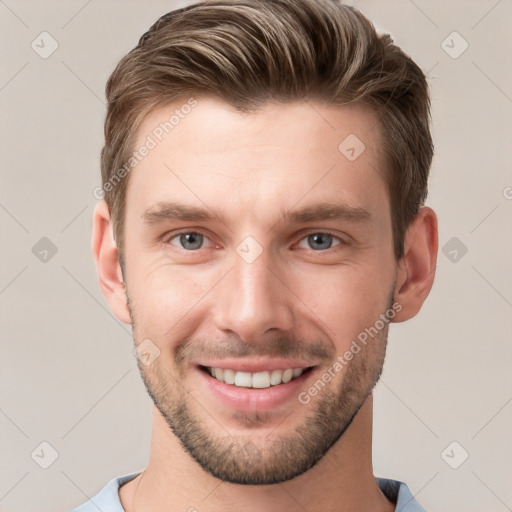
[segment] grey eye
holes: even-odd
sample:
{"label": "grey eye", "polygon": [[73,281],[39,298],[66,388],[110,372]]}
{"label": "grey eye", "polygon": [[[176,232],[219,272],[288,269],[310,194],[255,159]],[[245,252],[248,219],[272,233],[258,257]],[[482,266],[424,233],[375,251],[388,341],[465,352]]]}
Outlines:
{"label": "grey eye", "polygon": [[[179,234],[172,238],[170,242],[184,249],[189,250],[195,250],[201,248],[204,238],[202,234],[194,232],[188,232]],[[178,239],[178,244],[173,242]]]}
{"label": "grey eye", "polygon": [[324,250],[329,249],[335,245],[337,245],[341,242],[334,243],[338,238],[328,233],[315,233],[310,235],[309,235],[302,240],[307,242],[308,248],[315,250]]}

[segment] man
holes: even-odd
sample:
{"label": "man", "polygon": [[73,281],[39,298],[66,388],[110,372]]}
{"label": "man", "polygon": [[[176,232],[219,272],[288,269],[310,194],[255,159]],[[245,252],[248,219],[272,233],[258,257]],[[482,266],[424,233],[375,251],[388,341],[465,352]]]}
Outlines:
{"label": "man", "polygon": [[433,284],[438,244],[436,214],[424,204],[433,149],[429,128],[429,97],[425,76],[416,64],[356,10],[332,0],[212,0],[162,16],[120,62],[107,83],[108,108],[102,157],[103,199],[94,212],[93,246],[101,288],[117,318],[132,325],[139,369],[154,406],[150,461],[145,471],[115,478],[94,498],[74,511],[284,511],[422,511],[405,483],[374,476],[372,466],[372,391],[381,374],[390,322],[403,322],[417,315]]}

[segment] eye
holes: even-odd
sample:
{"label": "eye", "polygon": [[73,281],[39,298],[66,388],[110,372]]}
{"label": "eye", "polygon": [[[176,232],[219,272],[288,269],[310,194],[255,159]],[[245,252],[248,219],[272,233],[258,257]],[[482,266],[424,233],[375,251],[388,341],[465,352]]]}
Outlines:
{"label": "eye", "polygon": [[[344,243],[341,239],[335,236],[328,233],[320,233],[313,233],[303,238],[299,244],[299,247],[308,249],[308,248],[312,249],[316,251],[323,251]],[[304,247],[303,242],[305,241],[308,245],[308,247]]]}
{"label": "eye", "polygon": [[200,233],[196,232],[184,232],[175,235],[168,239],[168,243],[170,243],[188,251],[193,251],[201,248],[206,237]]}

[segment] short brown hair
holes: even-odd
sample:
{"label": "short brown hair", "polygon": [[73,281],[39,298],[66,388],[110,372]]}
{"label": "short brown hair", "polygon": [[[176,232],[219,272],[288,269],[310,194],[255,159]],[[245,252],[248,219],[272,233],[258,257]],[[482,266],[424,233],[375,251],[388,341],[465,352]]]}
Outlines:
{"label": "short brown hair", "polygon": [[371,23],[357,10],[333,0],[210,0],[167,13],[156,21],[140,39],[137,46],[122,58],[107,82],[106,93],[108,104],[105,125],[105,144],[101,153],[101,167],[104,196],[112,216],[113,228],[122,267],[123,261],[126,178],[114,180],[130,159],[137,129],[145,116],[155,109],[193,95],[205,95],[223,100],[243,111],[255,110],[266,102],[320,99],[333,106],[355,101],[371,106],[378,115],[383,142],[384,174],[391,204],[394,254],[397,260],[403,257],[405,233],[427,197],[427,183],[433,152],[430,130],[430,99],[425,75],[409,56],[396,46],[389,35],[379,35]]}

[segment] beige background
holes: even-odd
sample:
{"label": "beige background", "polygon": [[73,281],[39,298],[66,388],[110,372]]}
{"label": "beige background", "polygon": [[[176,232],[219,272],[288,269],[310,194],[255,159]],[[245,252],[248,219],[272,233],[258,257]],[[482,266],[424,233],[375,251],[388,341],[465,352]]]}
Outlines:
{"label": "beige background", "polygon": [[[70,0],[65,1],[0,0],[0,28],[2,64],[0,68],[1,162],[0,224],[2,237],[0,287],[1,370],[0,375],[0,511],[68,511],[98,491],[110,478],[144,468],[149,451],[150,405],[136,368],[129,328],[114,320],[99,290],[90,250],[91,215],[95,200],[91,192],[99,183],[99,155],[103,134],[105,81],[117,62],[158,16],[186,2]],[[379,29],[389,32],[431,77],[436,152],[428,202],[438,213],[440,224],[440,249],[436,283],[420,315],[407,323],[391,326],[388,356],[382,380],[376,391],[374,466],[377,475],[404,480],[429,512],[512,511],[512,435],[511,321],[512,315],[512,182],[511,155],[512,81],[510,59],[512,52],[512,1],[362,0],[352,2],[371,18]],[[30,45],[45,30],[59,43],[56,51],[44,60]],[[45,247],[44,236],[51,240],[58,252],[41,261]],[[40,443],[47,441],[59,456],[46,470],[38,464],[51,462],[52,449]],[[447,464],[459,464],[466,450],[470,457],[455,470]],[[470,46],[456,59],[465,42],[453,33],[457,31]]]}

